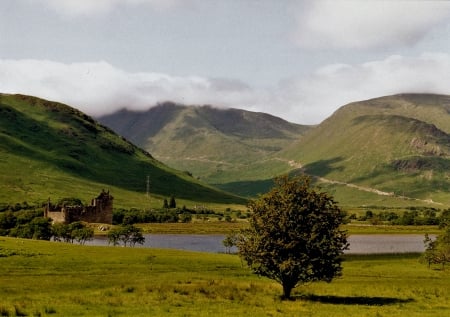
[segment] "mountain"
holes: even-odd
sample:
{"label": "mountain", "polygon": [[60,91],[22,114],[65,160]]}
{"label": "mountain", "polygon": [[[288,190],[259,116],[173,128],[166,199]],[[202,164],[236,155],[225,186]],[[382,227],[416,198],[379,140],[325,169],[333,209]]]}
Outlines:
{"label": "mountain", "polygon": [[[231,195],[201,183],[185,173],[173,170],[155,159],[149,154],[83,113],[66,105],[29,96],[0,94],[0,171],[0,204],[8,204],[22,202],[32,203],[64,197],[74,197],[90,199],[99,193],[102,188],[110,189],[115,199],[115,206],[140,207],[153,204],[160,206],[155,198],[173,195],[178,199],[197,202],[234,203],[245,203],[243,199]],[[148,176],[151,198],[145,196]]]}
{"label": "mountain", "polygon": [[352,103],[342,107],[317,127],[305,134],[303,138],[294,143],[279,155],[302,166],[302,171],[318,177],[324,183],[346,186],[351,186],[367,191],[371,190],[387,197],[412,198],[437,202],[447,205],[450,201],[450,96],[426,94],[401,94]]}
{"label": "mountain", "polygon": [[220,109],[209,106],[187,106],[171,103],[164,103],[151,108],[146,111],[132,111],[124,109],[115,113],[98,118],[98,120],[118,133],[151,153],[158,159],[170,166],[182,170],[187,171],[202,180],[211,184],[221,184],[233,181],[240,181],[257,180],[263,178],[271,178],[284,171],[289,170],[289,164],[273,156],[303,135],[312,127],[294,124],[268,114],[234,109]]}
{"label": "mountain", "polygon": [[449,206],[450,200],[450,96],[429,94],[400,94],[351,103],[340,108],[331,116],[317,126],[304,126],[293,124],[266,114],[256,113],[234,109],[222,110],[209,107],[188,107],[169,103],[160,105],[143,112],[123,111],[98,119],[106,125],[150,151],[159,159],[168,164],[190,172],[204,180],[230,192],[251,197],[267,191],[273,183],[272,178],[280,174],[302,172],[313,176],[318,185],[334,195],[336,200],[347,206],[374,205],[402,206],[415,205]]}

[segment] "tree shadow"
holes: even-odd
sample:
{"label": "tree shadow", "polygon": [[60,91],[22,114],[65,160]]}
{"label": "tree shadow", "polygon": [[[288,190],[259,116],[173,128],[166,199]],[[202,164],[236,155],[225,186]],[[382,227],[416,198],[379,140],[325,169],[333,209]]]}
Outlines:
{"label": "tree shadow", "polygon": [[305,165],[303,168],[308,174],[316,175],[317,176],[325,176],[329,173],[333,172],[334,171],[342,171],[344,170],[344,166],[340,166],[337,164],[341,162],[345,159],[344,158],[340,156],[338,157],[331,158],[329,159],[319,160]]}
{"label": "tree shadow", "polygon": [[377,306],[383,306],[388,305],[409,303],[415,300],[411,298],[406,299],[389,297],[375,297],[355,296],[357,297],[349,296],[325,296],[308,294],[304,295],[293,296],[293,300],[302,300],[314,302],[318,302],[326,304],[347,305],[354,305]]}

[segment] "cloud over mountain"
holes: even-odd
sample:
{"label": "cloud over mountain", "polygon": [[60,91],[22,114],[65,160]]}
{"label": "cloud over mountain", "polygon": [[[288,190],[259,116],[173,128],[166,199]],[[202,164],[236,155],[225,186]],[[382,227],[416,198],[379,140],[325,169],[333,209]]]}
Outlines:
{"label": "cloud over mountain", "polygon": [[412,92],[450,94],[450,54],[442,53],[426,53],[413,57],[395,55],[379,60],[357,64],[331,64],[320,68],[306,76],[300,76],[282,80],[275,86],[264,89],[252,86],[239,80],[193,76],[175,76],[161,73],[143,72],[126,72],[104,61],[96,62],[68,64],[43,60],[0,60],[0,91],[6,93],[22,93],[67,103],[91,115],[99,115],[113,112],[124,107],[131,109],[147,109],[159,102],[172,101],[184,104],[209,104],[221,107],[233,107],[247,110],[267,112],[296,123],[309,124],[318,123],[330,115],[340,106],[349,102],[397,93]]}

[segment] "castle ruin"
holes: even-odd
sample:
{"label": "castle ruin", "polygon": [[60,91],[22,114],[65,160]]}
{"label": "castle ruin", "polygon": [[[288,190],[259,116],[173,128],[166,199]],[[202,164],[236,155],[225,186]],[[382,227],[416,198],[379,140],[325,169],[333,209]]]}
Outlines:
{"label": "castle ruin", "polygon": [[113,197],[110,195],[109,191],[102,190],[98,197],[91,200],[91,205],[87,206],[78,205],[72,206],[55,206],[48,202],[44,210],[44,217],[51,218],[54,223],[63,223],[67,224],[78,221],[82,221],[90,223],[99,223],[112,224]]}

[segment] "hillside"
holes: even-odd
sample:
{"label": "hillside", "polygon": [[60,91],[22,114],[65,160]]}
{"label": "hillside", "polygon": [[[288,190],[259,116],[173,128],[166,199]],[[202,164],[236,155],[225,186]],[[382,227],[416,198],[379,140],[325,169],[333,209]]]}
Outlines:
{"label": "hillside", "polygon": [[170,103],[164,103],[142,112],[123,110],[97,119],[118,133],[150,152],[158,159],[170,166],[190,173],[206,182],[214,184],[221,184],[233,181],[240,181],[257,180],[263,177],[270,178],[290,168],[288,164],[272,156],[303,135],[311,127],[294,124],[267,114],[234,109],[220,109],[209,106],[186,106]]}
{"label": "hillside", "polygon": [[450,199],[450,181],[448,171],[450,167],[450,96],[423,94],[401,94],[348,104],[338,110],[334,114],[287,149],[281,154],[284,158],[295,161],[303,166],[302,170],[309,174],[321,177],[321,181],[328,186],[333,183],[342,186],[349,184],[356,187],[380,191],[383,196],[408,197],[438,202],[448,206]]}
{"label": "hillside", "polygon": [[[19,202],[35,203],[63,197],[77,197],[89,200],[103,188],[109,188],[115,198],[116,205],[140,207],[144,204],[159,204],[158,197],[173,195],[179,199],[195,202],[236,203],[244,203],[241,199],[203,184],[186,174],[169,168],[155,159],[147,152],[139,148],[79,111],[66,105],[29,96],[0,94],[0,170],[0,204],[7,204]],[[147,175],[150,180],[151,200],[145,196]]]}

